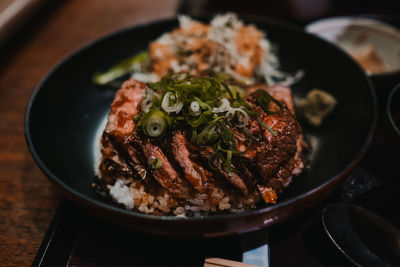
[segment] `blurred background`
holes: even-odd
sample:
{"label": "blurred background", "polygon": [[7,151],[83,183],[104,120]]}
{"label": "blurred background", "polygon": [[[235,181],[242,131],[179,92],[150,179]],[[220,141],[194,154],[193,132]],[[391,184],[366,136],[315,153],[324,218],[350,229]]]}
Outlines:
{"label": "blurred background", "polygon": [[[312,21],[323,17],[334,16],[357,15],[364,15],[378,18],[399,26],[400,5],[400,1],[394,0],[282,0],[278,1],[270,0],[220,0],[216,1],[208,0],[160,0],[140,1],[112,0],[115,9],[119,9],[127,11],[132,10],[132,15],[144,17],[148,14],[158,14],[158,17],[170,17],[177,13],[183,13],[193,15],[208,15],[220,12],[232,11],[242,15],[252,15],[276,18],[294,23],[300,25],[304,25]],[[52,13],[57,8],[62,5],[68,5],[73,0],[59,0],[55,1],[45,0],[0,0],[0,43],[3,42],[21,28],[23,24],[33,20],[33,18],[44,17],[46,13]],[[101,9],[102,1],[80,0],[83,9],[90,4],[94,9],[98,8]],[[112,23],[109,16],[99,16],[98,23],[107,22]]]}
{"label": "blurred background", "polygon": [[208,14],[212,14],[229,10],[242,15],[252,15],[272,17],[289,21],[298,24],[305,24],[309,22],[323,17],[334,16],[340,16],[361,14],[378,15],[386,15],[388,20],[392,19],[394,21],[400,13],[400,1],[392,0],[299,0],[282,0],[278,1],[268,0],[248,0],[244,1],[238,0],[221,0],[217,1],[205,0],[185,0],[180,3],[180,12],[196,15]]}

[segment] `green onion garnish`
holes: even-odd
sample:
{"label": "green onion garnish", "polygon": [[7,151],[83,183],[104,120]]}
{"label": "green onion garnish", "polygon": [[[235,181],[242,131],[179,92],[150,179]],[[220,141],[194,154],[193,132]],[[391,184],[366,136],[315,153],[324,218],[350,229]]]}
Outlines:
{"label": "green onion garnish", "polygon": [[275,136],[277,136],[277,133],[270,127],[263,122],[261,120],[259,117],[257,117],[255,118],[258,123],[265,128],[272,134]]}
{"label": "green onion garnish", "polygon": [[172,123],[172,121],[169,115],[162,111],[154,109],[151,109],[149,112],[141,116],[138,125],[142,127],[144,133],[149,136],[154,138],[163,135]]}
{"label": "green onion garnish", "polygon": [[[211,169],[216,170],[222,170],[231,175],[233,170],[232,165],[233,156],[246,153],[254,141],[260,140],[262,136],[252,136],[247,126],[251,117],[275,136],[276,132],[262,121],[252,105],[245,99],[244,90],[236,85],[231,85],[220,79],[209,77],[194,77],[182,74],[169,74],[156,83],[149,83],[148,86],[153,94],[152,103],[147,110],[134,117],[144,134],[153,138],[157,138],[165,134],[168,129],[190,128],[191,143],[211,150],[208,162]],[[256,90],[255,102],[268,114],[275,114],[283,110],[284,106],[263,90]],[[237,140],[242,133],[247,136],[245,151],[243,147],[239,152]],[[279,107],[279,111],[267,110],[271,100]]]}
{"label": "green onion garnish", "polygon": [[117,79],[132,72],[135,67],[142,68],[142,69],[146,68],[149,62],[149,54],[146,52],[142,52],[129,58],[123,60],[118,63],[109,70],[102,73],[96,73],[93,78],[93,82],[98,85],[106,85],[111,84]]}
{"label": "green onion garnish", "polygon": [[158,169],[162,167],[163,162],[161,158],[157,158],[153,159],[150,163],[150,168],[153,169]]}
{"label": "green onion garnish", "polygon": [[[260,89],[258,89],[255,93],[256,97],[256,101],[259,106],[261,106],[266,113],[271,115],[276,114],[282,111],[284,107],[281,103],[270,95],[267,91]],[[268,106],[270,101],[273,101],[277,106],[278,104],[279,110],[277,111],[272,111],[268,110]]]}

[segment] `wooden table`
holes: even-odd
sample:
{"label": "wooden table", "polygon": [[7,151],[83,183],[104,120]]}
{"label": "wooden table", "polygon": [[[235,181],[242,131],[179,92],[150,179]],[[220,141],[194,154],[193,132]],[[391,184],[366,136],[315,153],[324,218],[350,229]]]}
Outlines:
{"label": "wooden table", "polygon": [[25,109],[30,96],[36,86],[57,62],[84,44],[117,29],[162,18],[175,16],[179,0],[72,0],[64,1],[51,1],[4,46],[0,47],[0,266],[23,266],[30,265],[35,255],[60,199],[60,194],[56,192],[36,165],[32,159],[25,143],[23,123]]}

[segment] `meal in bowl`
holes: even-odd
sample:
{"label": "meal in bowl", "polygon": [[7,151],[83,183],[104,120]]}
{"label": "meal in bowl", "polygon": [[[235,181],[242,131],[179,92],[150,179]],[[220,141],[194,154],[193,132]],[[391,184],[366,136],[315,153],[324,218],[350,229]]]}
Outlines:
{"label": "meal in bowl", "polygon": [[180,17],[180,28],[163,35],[149,45],[148,53],[142,53],[117,65],[107,72],[94,76],[97,84],[115,84],[115,79],[132,71],[132,77],[124,82],[115,95],[101,141],[102,158],[99,169],[99,178],[112,199],[126,208],[150,214],[184,216],[204,216],[209,214],[225,212],[238,212],[254,208],[261,203],[276,203],[277,198],[290,183],[293,176],[300,174],[304,166],[302,158],[303,140],[301,127],[295,116],[291,92],[289,87],[301,74],[289,75],[280,71],[278,61],[264,33],[251,25],[245,25],[232,14],[215,17],[209,25],[184,17]]}

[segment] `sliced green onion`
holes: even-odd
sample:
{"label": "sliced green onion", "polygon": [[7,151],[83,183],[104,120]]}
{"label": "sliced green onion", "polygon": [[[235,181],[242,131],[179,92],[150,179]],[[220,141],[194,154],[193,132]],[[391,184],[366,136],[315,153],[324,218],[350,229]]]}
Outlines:
{"label": "sliced green onion", "polygon": [[193,98],[198,102],[198,103],[202,109],[207,110],[211,110],[211,107],[207,104],[203,102],[200,98],[196,97]]}
{"label": "sliced green onion", "polygon": [[132,72],[136,64],[137,64],[142,67],[143,67],[148,64],[149,58],[149,54],[146,52],[142,52],[132,57],[125,59],[121,61],[107,71],[102,73],[96,73],[93,78],[94,83],[98,85],[104,85],[108,84],[116,79],[121,77]]}
{"label": "sliced green onion", "polygon": [[220,136],[223,144],[228,147],[232,149],[232,150],[236,150],[237,148],[236,144],[236,140],[235,140],[232,132],[228,127],[226,123],[222,120],[221,120],[217,122],[217,126],[218,126],[220,132]]}
{"label": "sliced green onion", "polygon": [[158,169],[162,167],[163,162],[161,158],[157,158],[153,159],[150,163],[150,168],[153,169]]}
{"label": "sliced green onion", "polygon": [[222,81],[222,85],[227,93],[227,96],[229,96],[229,98],[233,100],[234,98],[234,96],[231,90],[227,84],[223,82]]}
{"label": "sliced green onion", "polygon": [[140,114],[139,114],[132,116],[132,120],[136,122],[140,119]]}
{"label": "sliced green onion", "polygon": [[228,121],[232,120],[235,116],[236,115],[238,122],[239,123],[235,123],[235,126],[239,128],[243,128],[244,127],[248,124],[249,120],[249,116],[248,115],[241,107],[237,108],[231,108],[225,115]]}
{"label": "sliced green onion", "polygon": [[[255,92],[256,100],[256,101],[262,108],[266,113],[271,115],[276,114],[282,111],[284,107],[281,102],[280,102],[274,98],[267,92],[265,90],[259,89]],[[270,101],[273,101],[277,106],[278,104],[279,110],[277,111],[272,111],[268,110],[268,106]]]}
{"label": "sliced green onion", "polygon": [[221,116],[215,117],[214,115],[214,119],[210,120],[212,121],[207,122],[207,125],[214,125],[216,123],[220,120],[224,119],[225,117],[226,116]]}
{"label": "sliced green onion", "polygon": [[196,131],[195,134],[196,135],[192,137],[193,143],[197,144],[198,145],[205,145],[210,144],[218,138],[218,136],[215,130],[216,130],[216,126],[214,125],[204,128],[198,135]]}
{"label": "sliced green onion", "polygon": [[142,101],[141,106],[141,110],[145,113],[147,113],[154,104],[160,100],[161,96],[157,93],[156,93],[151,89],[147,87],[145,91],[145,97]]}
{"label": "sliced green onion", "polygon": [[226,154],[227,154],[226,159],[224,163],[224,170],[227,171],[229,176],[231,175],[231,165],[232,151],[230,150],[228,150]]}
{"label": "sliced green onion", "polygon": [[216,73],[215,73],[214,77],[219,80],[224,81],[230,80],[232,78],[231,75],[227,74],[229,73],[222,72],[218,72]]}
{"label": "sliced green onion", "polygon": [[212,109],[212,112],[215,113],[220,113],[228,111],[230,107],[230,102],[225,98],[223,98],[219,101],[221,101],[221,105],[218,107]]}
{"label": "sliced green onion", "polygon": [[142,101],[141,106],[141,110],[145,113],[149,112],[149,111],[153,104],[153,98],[152,94],[150,94],[146,92],[146,96]]}
{"label": "sliced green onion", "polygon": [[256,117],[256,121],[262,126],[268,130],[269,132],[275,136],[277,136],[277,133],[270,127],[263,122],[261,120],[259,117]]}
{"label": "sliced green onion", "polygon": [[196,101],[194,101],[190,103],[190,110],[189,112],[191,116],[199,116],[201,113],[200,104]]}
{"label": "sliced green onion", "polygon": [[[183,102],[179,100],[177,95],[171,92],[167,92],[164,97],[161,104],[162,109],[168,113],[173,113],[171,112],[179,113],[181,110],[183,106]],[[172,102],[172,106],[171,104]]]}
{"label": "sliced green onion", "polygon": [[145,134],[151,137],[158,137],[162,135],[172,123],[172,121],[170,117],[165,113],[159,110],[156,110],[152,109],[147,113],[142,116],[137,126],[141,126]]}
{"label": "sliced green onion", "polygon": [[252,140],[259,141],[260,139],[260,137],[257,137],[251,134],[249,130],[247,128],[243,128],[243,132],[247,135],[246,136]]}
{"label": "sliced green onion", "polygon": [[[254,140],[260,140],[263,136],[253,136],[245,126],[249,124],[249,117],[253,118],[263,127],[276,137],[276,132],[262,121],[255,110],[253,105],[249,104],[245,98],[245,90],[238,86],[224,83],[224,81],[234,81],[232,77],[227,80],[228,76],[215,78],[205,77],[194,77],[182,74],[169,74],[156,83],[147,84],[158,96],[163,95],[162,100],[151,98],[153,102],[149,108],[149,112],[142,114],[147,110],[142,110],[141,116],[138,125],[142,127],[143,132],[151,137],[160,137],[173,123],[180,127],[189,127],[191,131],[191,143],[207,148],[213,149],[208,158],[208,162],[212,170],[224,170],[230,175],[235,171],[232,165],[232,156],[247,152]],[[257,105],[264,109],[267,114],[274,114],[281,111],[285,107],[264,90],[257,90],[254,98]],[[243,146],[239,152],[237,141],[236,130],[240,131],[239,134],[245,134],[248,139],[245,151]],[[278,106],[280,111],[269,111],[268,106],[272,100]]]}
{"label": "sliced green onion", "polygon": [[199,116],[198,117],[188,116],[186,121],[191,127],[196,128],[207,123],[212,117],[213,119],[214,114],[210,111],[205,111]]}
{"label": "sliced green onion", "polygon": [[236,100],[237,99],[239,95],[240,98],[244,98],[246,95],[246,91],[242,88],[238,86],[234,85],[230,85],[228,86],[230,90],[233,93],[231,94],[236,96]]}

